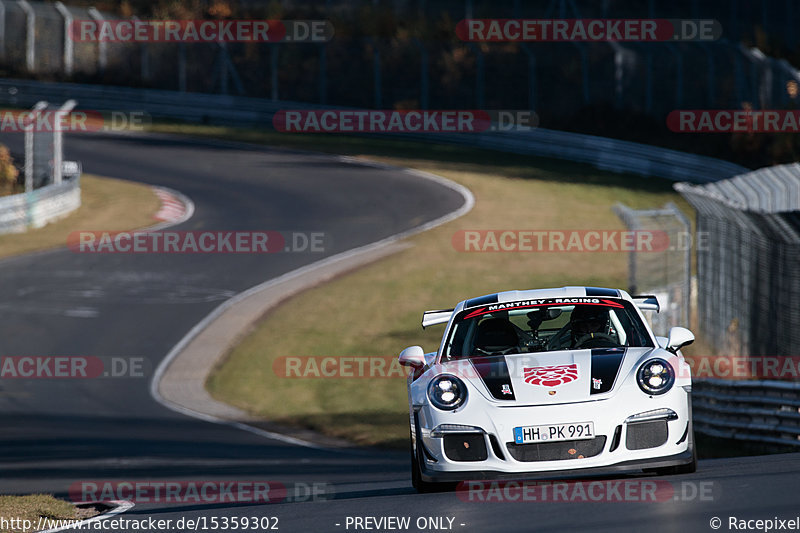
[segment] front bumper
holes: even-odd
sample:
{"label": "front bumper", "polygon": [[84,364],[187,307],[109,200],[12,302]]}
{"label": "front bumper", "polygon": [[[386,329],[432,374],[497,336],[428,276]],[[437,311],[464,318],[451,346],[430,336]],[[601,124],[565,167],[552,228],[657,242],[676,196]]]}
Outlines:
{"label": "front bumper", "polygon": [[529,479],[577,476],[588,475],[596,475],[640,472],[645,469],[650,469],[684,465],[692,462],[694,455],[693,450],[689,449],[683,452],[672,456],[638,460],[626,461],[609,466],[587,467],[578,467],[560,470],[543,471],[539,470],[523,472],[507,472],[487,470],[471,470],[465,478],[465,472],[453,472],[428,470],[425,466],[421,467],[422,479],[427,482],[455,482],[468,480],[507,480],[525,478]]}
{"label": "front bumper", "polygon": [[[415,414],[416,447],[422,446],[418,454],[422,480],[431,482],[490,479],[510,479],[543,475],[552,477],[570,474],[629,472],[687,464],[693,461],[690,393],[682,387],[675,387],[663,396],[645,397],[638,390],[619,393],[604,400],[557,405],[510,407],[475,402],[456,412],[443,412],[426,405]],[[520,426],[563,423],[578,423],[593,421],[598,441],[593,450],[584,456],[582,450],[587,449],[587,441],[568,441],[562,444],[550,442],[547,454],[535,445],[521,454],[514,444],[513,428]],[[447,447],[442,433],[431,431],[443,425],[472,426],[472,449],[484,439],[486,453],[477,460],[464,459],[453,460],[453,440]],[[666,436],[649,443],[637,438],[643,423],[631,420],[631,416],[658,410],[671,414],[660,418],[661,437],[666,430]]]}

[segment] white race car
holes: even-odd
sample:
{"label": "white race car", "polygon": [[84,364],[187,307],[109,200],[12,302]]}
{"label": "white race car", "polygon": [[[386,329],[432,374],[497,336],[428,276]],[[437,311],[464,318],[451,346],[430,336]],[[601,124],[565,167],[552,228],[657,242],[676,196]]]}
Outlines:
{"label": "white race car", "polygon": [[438,489],[441,484],[467,480],[497,479],[585,472],[631,471],[652,470],[658,473],[687,473],[696,470],[691,411],[691,374],[678,349],[693,342],[695,336],[686,328],[672,327],[667,338],[654,336],[641,310],[658,310],[658,302],[654,296],[632,297],[623,290],[585,287],[503,292],[463,301],[453,309],[425,312],[422,326],[447,323],[438,352],[426,353],[417,345],[401,351],[399,362],[413,369],[408,381],[413,485],[422,492]]}

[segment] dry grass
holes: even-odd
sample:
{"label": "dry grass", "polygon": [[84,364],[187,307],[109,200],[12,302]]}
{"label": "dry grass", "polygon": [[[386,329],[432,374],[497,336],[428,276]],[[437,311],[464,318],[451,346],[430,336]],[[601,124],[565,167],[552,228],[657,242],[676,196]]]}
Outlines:
{"label": "dry grass", "polygon": [[[79,511],[70,503],[45,494],[34,494],[22,496],[10,496],[6,495],[0,496],[0,517],[8,522],[2,525],[15,527],[1,527],[0,532],[5,533],[29,533],[37,530],[37,526],[48,527],[45,523],[46,519],[57,520],[70,520],[79,518]],[[27,528],[23,527],[27,522],[31,526]],[[80,519],[89,517],[81,514]]]}
{"label": "dry grass", "polygon": [[82,204],[79,209],[62,219],[37,229],[31,229],[24,233],[0,235],[0,257],[6,257],[63,246],[67,244],[67,237],[72,231],[89,230],[115,231],[142,228],[155,223],[154,215],[159,209],[160,201],[149,186],[121,180],[83,174],[81,178]]}

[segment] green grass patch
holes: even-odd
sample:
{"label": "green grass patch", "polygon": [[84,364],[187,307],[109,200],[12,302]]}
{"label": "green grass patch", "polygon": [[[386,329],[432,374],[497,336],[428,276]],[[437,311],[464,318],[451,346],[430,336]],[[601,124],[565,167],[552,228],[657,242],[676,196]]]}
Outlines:
{"label": "green grass patch", "polygon": [[[371,379],[286,379],[275,376],[272,364],[280,356],[394,356],[407,345],[420,344],[429,352],[438,348],[442,327],[421,330],[420,321],[423,310],[449,307],[466,298],[504,290],[570,285],[627,286],[627,255],[623,253],[463,253],[453,249],[452,234],[461,229],[626,229],[610,208],[618,201],[637,208],[660,206],[669,200],[689,209],[667,181],[599,171],[584,165],[466,149],[390,141],[381,154],[379,140],[315,137],[310,149],[335,151],[432,172],[469,187],[477,199],[474,210],[462,218],[409,239],[413,247],[292,298],[268,315],[230,352],[206,383],[209,391],[217,399],[279,423],[304,427],[367,445],[406,446],[409,422],[404,378]],[[231,131],[226,137],[267,143],[273,134]],[[302,137],[282,136],[280,143],[306,143]],[[207,128],[203,134],[221,131],[217,128]]]}
{"label": "green grass patch", "polygon": [[81,207],[64,218],[37,229],[30,229],[23,233],[8,234],[0,235],[0,257],[6,257],[53,248],[66,245],[68,235],[74,231],[121,231],[142,228],[157,223],[154,217],[160,206],[160,201],[149,186],[137,183],[115,179],[84,174],[81,178]]}

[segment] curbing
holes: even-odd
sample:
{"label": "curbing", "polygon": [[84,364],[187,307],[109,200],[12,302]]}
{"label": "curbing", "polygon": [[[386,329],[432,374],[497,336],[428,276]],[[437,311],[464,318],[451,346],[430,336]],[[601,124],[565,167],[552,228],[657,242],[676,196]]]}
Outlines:
{"label": "curbing", "polygon": [[114,500],[106,502],[80,502],[73,505],[98,503],[109,504],[113,504],[116,506],[109,511],[72,524],[62,526],[45,530],[41,530],[35,533],[54,533],[67,530],[76,529],[82,529],[82,526],[89,523],[101,521],[111,517],[125,512],[133,508],[135,505],[134,503],[126,500]]}
{"label": "curbing", "polygon": [[172,195],[184,204],[185,212],[180,218],[173,220],[167,220],[137,231],[156,231],[177,225],[187,221],[193,216],[195,210],[195,206],[192,200],[182,193],[170,188],[159,186],[152,186],[151,188],[155,191],[161,191]]}
{"label": "curbing", "polygon": [[[465,202],[459,209],[424,224],[393,235],[379,241],[346,251],[292,271],[242,292],[221,304],[202,320],[177,343],[157,367],[151,385],[150,392],[154,399],[171,410],[210,422],[227,425],[288,444],[316,448],[329,448],[333,443],[341,447],[346,444],[312,434],[306,439],[258,428],[248,424],[258,420],[244,411],[213,399],[205,389],[205,383],[215,365],[248,328],[267,312],[289,297],[359,267],[410,247],[398,241],[446,223],[462,216],[474,207],[474,196],[466,187],[436,175],[410,169],[401,169],[406,173],[438,183],[461,194]],[[333,156],[336,160],[348,163],[385,169],[400,169],[394,166],[342,156]]]}

